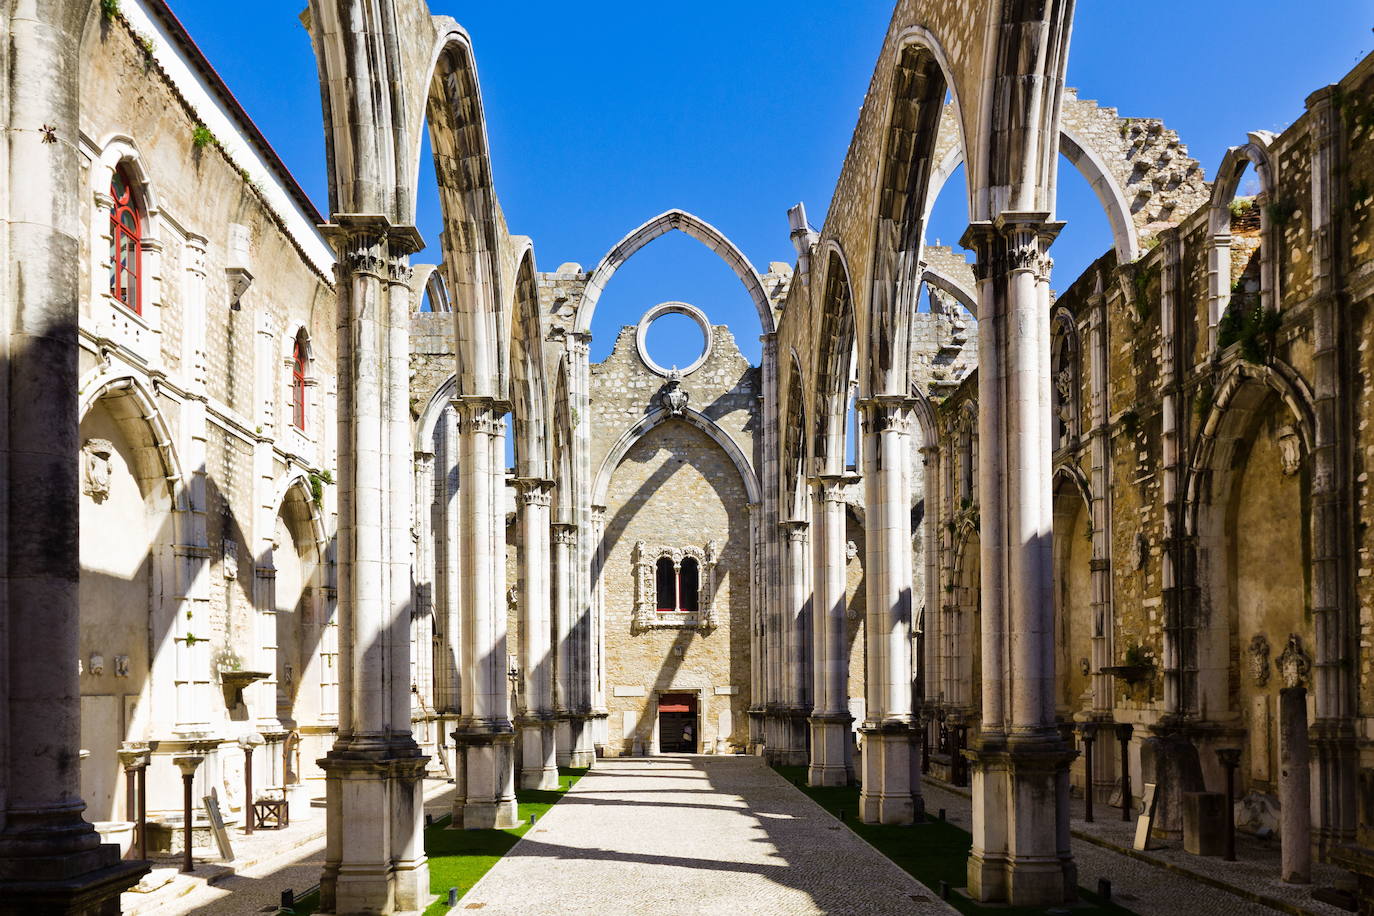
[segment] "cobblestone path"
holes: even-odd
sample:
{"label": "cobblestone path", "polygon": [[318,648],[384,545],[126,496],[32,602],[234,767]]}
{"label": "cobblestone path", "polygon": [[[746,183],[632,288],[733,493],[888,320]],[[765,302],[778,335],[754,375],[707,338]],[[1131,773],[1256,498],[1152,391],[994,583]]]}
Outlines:
{"label": "cobblestone path", "polygon": [[848,914],[870,916],[953,913],[932,891],[916,881],[753,757],[669,756],[652,758],[601,760],[545,818],[461,900],[455,912],[479,911],[485,916],[648,914],[680,916],[803,914]]}

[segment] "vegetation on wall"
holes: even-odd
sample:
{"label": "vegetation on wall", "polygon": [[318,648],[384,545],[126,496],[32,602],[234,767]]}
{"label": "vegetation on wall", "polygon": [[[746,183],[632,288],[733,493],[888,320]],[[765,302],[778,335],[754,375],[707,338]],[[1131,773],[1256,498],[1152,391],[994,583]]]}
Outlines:
{"label": "vegetation on wall", "polygon": [[1244,295],[1233,302],[1218,324],[1217,348],[1224,350],[1234,344],[1240,343],[1240,355],[1249,362],[1264,363],[1272,353],[1281,319],[1277,310],[1264,308],[1257,296]]}

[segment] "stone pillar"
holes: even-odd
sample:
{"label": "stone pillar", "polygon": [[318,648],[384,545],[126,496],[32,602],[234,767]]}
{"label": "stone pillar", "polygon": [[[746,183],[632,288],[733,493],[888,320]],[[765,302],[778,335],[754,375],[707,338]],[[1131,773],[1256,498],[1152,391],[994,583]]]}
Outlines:
{"label": "stone pillar", "polygon": [[513,768],[514,732],[510,717],[507,677],[506,601],[499,595],[498,583],[504,583],[504,537],[499,537],[495,522],[495,495],[502,477],[504,426],[505,403],[485,397],[467,397],[456,400],[460,431],[461,514],[462,618],[461,668],[463,685],[462,714],[453,738],[458,746],[457,793],[454,802],[453,825],[467,829],[511,828],[517,823]]}
{"label": "stone pillar", "polygon": [[0,669],[0,749],[0,913],[118,914],[118,895],[148,870],[142,862],[120,862],[117,846],[105,845],[82,815],[78,675],[78,363],[77,324],[82,262],[97,255],[81,244],[78,207],[84,198],[78,147],[78,45],[90,4],[52,2],[12,6],[7,12],[6,95],[4,150],[0,163],[7,192],[0,211],[5,255],[0,271],[0,298],[5,364],[0,391],[0,485],[7,495],[0,506],[0,577]]}
{"label": "stone pillar", "polygon": [[558,789],[558,777],[554,731],[553,686],[554,663],[551,653],[550,525],[549,518],[552,481],[522,477],[517,483],[521,551],[520,558],[521,660],[524,704],[518,721],[522,752],[521,785],[526,788],[543,790]]}
{"label": "stone pillar", "polygon": [[[1359,564],[1357,543],[1352,539],[1356,463],[1349,446],[1358,439],[1349,405],[1356,400],[1358,384],[1348,368],[1353,363],[1351,318],[1341,293],[1349,284],[1340,252],[1343,175],[1348,147],[1341,123],[1338,89],[1328,85],[1307,98],[1312,152],[1310,225],[1313,242],[1312,336],[1314,440],[1309,469],[1311,484],[1313,667],[1314,720],[1311,735],[1317,805],[1316,834],[1321,854],[1356,840],[1360,801],[1357,792],[1359,703],[1358,698],[1359,612],[1352,604]],[[1372,873],[1367,850],[1362,870],[1368,880]]]}
{"label": "stone pillar", "polygon": [[[591,575],[593,559],[599,549],[600,538],[594,543],[589,535],[593,522],[592,506],[591,423],[579,422],[573,428],[571,500],[573,516],[562,520],[576,523],[582,535],[576,542],[572,572],[571,608],[569,721],[573,766],[590,766],[595,758],[593,722],[604,723],[606,715],[602,653],[601,621],[596,616],[591,597],[594,585]],[[591,417],[589,352],[591,336],[588,332],[574,332],[567,335],[569,363],[569,395],[578,416]]]}
{"label": "stone pillar", "polygon": [[337,214],[325,231],[337,251],[338,325],[339,604],[341,689],[338,739],[320,765],[326,773],[327,822],[325,864],[321,880],[321,911],[339,915],[421,909],[428,901],[428,870],[422,842],[422,775],[427,762],[411,734],[410,703],[411,516],[413,505],[408,385],[409,254],[423,244],[412,228],[394,227],[380,216]]}
{"label": "stone pillar", "polygon": [[783,566],[781,573],[781,604],[786,635],[786,665],[785,725],[779,762],[791,766],[807,766],[806,736],[807,717],[811,710],[809,674],[810,666],[806,653],[807,642],[805,629],[809,622],[811,594],[809,522],[796,520],[780,523]]}
{"label": "stone pillar", "polygon": [[1282,687],[1280,694],[1278,731],[1280,760],[1279,797],[1281,812],[1281,878],[1286,883],[1308,884],[1311,880],[1311,773],[1307,715],[1307,691],[1304,686]]}
{"label": "stone pillar", "polygon": [[963,243],[978,253],[980,359],[978,483],[981,526],[983,723],[973,760],[973,841],[968,867],[969,891],[976,900],[1035,906],[1058,904],[1072,897],[1077,882],[1068,841],[1068,766],[1074,755],[1057,730],[1054,705],[1054,623],[1051,585],[1052,529],[1048,249],[1059,229],[1045,213],[1005,212],[993,223],[972,224]]}
{"label": "stone pillar", "polygon": [[852,721],[847,702],[848,654],[846,643],[846,552],[844,491],[854,478],[826,474],[813,481],[813,523],[815,530],[813,541],[813,710],[810,718],[811,746],[808,780],[810,786],[839,786],[848,784],[850,776],[850,725]]}
{"label": "stone pillar", "polygon": [[866,720],[863,726],[861,817],[865,823],[908,824],[922,817],[918,755],[913,754],[914,733],[911,641],[913,580],[910,529],[910,400],[902,397],[877,397],[862,401],[865,506],[866,510],[865,567],[866,599]]}
{"label": "stone pillar", "polygon": [[577,527],[574,523],[556,522],[551,527],[554,584],[552,605],[554,650],[554,709],[558,722],[556,729],[556,752],[558,766],[573,766],[574,746],[571,712],[573,696],[572,594],[577,541]]}

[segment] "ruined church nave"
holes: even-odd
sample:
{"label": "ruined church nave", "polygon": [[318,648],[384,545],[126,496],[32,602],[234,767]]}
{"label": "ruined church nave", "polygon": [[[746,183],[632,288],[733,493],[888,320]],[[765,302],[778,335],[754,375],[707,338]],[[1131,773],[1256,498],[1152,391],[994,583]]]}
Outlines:
{"label": "ruined church nave", "polygon": [[[1276,913],[1374,916],[1374,502],[1367,471],[1374,441],[1374,54],[1318,85],[1289,84],[1290,123],[1249,128],[1218,148],[1190,145],[1159,110],[1119,110],[1068,85],[1085,7],[1070,0],[895,0],[867,82],[826,196],[761,215],[772,245],[755,264],[733,226],[692,204],[645,209],[583,265],[521,224],[529,209],[500,202],[519,161],[492,153],[501,93],[478,82],[482,30],[463,27],[464,4],[421,0],[308,0],[296,24],[318,74],[320,194],[289,167],[177,12],[195,0],[0,0],[0,341],[0,914],[539,914]],[[631,294],[678,241],[724,277],[739,306]]]}

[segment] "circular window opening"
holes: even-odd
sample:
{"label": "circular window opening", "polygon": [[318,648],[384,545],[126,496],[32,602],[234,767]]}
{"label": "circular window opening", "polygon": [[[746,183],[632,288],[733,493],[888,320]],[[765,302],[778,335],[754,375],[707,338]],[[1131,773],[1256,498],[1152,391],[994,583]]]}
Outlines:
{"label": "circular window opening", "polygon": [[675,368],[684,376],[701,367],[708,355],[710,347],[709,323],[705,315],[696,307],[683,303],[664,303],[649,310],[641,320],[637,335],[640,355],[646,366],[658,374],[666,376]]}

